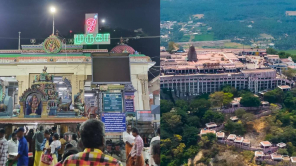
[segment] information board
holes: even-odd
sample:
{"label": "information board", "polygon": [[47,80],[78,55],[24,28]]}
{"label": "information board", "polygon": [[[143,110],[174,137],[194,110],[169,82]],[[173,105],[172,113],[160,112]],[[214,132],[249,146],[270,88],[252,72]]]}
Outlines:
{"label": "information board", "polygon": [[154,120],[154,116],[151,112],[150,110],[140,110],[142,111],[137,111],[137,120],[140,121],[150,121],[150,122]]}
{"label": "information board", "polygon": [[134,95],[129,94],[125,94],[125,111],[128,112],[134,112],[135,111],[134,108]]}
{"label": "information board", "polygon": [[118,111],[122,112],[122,94],[120,93],[104,93],[103,96],[103,111],[105,112],[114,111]]}
{"label": "information board", "polygon": [[105,125],[105,132],[122,132],[126,131],[126,118],[124,113],[102,113],[101,120],[102,118],[102,121]]}

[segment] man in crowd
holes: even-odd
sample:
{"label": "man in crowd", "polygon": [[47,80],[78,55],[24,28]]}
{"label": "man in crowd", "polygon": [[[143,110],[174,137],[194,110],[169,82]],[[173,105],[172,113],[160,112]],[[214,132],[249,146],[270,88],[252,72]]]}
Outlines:
{"label": "man in crowd", "polygon": [[52,127],[51,137],[55,134],[57,133],[57,128],[56,127]]}
{"label": "man in crowd", "polygon": [[132,133],[135,138],[135,142],[129,155],[127,161],[127,166],[143,166],[145,164],[144,161],[143,153],[144,143],[142,138],[140,137],[138,129],[134,128],[132,129]]}
{"label": "man in crowd", "polygon": [[[19,143],[17,139],[16,133],[14,133],[16,132],[12,133],[11,138],[8,142],[8,154],[14,153],[17,154],[18,152],[18,147]],[[8,164],[10,163],[8,160]],[[16,166],[16,162],[14,165]]]}
{"label": "man in crowd", "polygon": [[8,142],[5,138],[5,131],[2,127],[0,130],[0,165],[2,166],[6,165],[8,154],[7,155],[8,149]]}
{"label": "man in crowd", "polygon": [[90,119],[86,121],[80,126],[80,133],[82,142],[85,148],[84,152],[81,152],[77,154],[69,156],[65,161],[64,160],[63,166],[93,166],[91,165],[100,166],[122,166],[121,162],[110,156],[104,154],[103,152],[105,140],[104,135],[105,134],[104,129],[104,124],[100,121],[96,119]]}
{"label": "man in crowd", "polygon": [[43,149],[41,149],[41,145],[44,139],[44,130],[43,126],[40,126],[39,129],[39,131],[34,134],[33,139],[35,142],[35,149],[34,162],[34,166],[38,166],[40,161],[41,155],[43,151]]}
{"label": "man in crowd", "polygon": [[152,152],[152,157],[154,161],[155,165],[156,166],[160,166],[160,140],[156,140],[151,143],[152,144],[151,148],[152,150],[151,154]]}
{"label": "man in crowd", "polygon": [[62,158],[63,153],[64,155],[65,144],[66,146],[66,140],[64,138],[64,134],[61,134],[60,137],[61,147],[58,152],[58,160],[59,162]]}
{"label": "man in crowd", "polygon": [[20,128],[16,131],[17,135],[17,136],[19,139],[18,154],[14,159],[9,165],[10,166],[12,166],[14,162],[18,161],[17,162],[17,165],[20,166],[28,166],[29,159],[28,156],[28,145],[26,140],[24,136],[24,130],[25,132],[24,128],[20,127],[22,128]]}
{"label": "man in crowd", "polygon": [[150,143],[150,166],[155,166],[155,163],[153,159],[152,152],[152,143],[155,141],[160,141],[160,128],[158,128],[157,131],[157,136],[152,138],[152,139]]}
{"label": "man in crowd", "polygon": [[[125,144],[126,158],[127,159],[130,152],[132,148],[133,144],[134,137],[133,136],[131,132],[131,125],[127,125],[127,129],[126,132],[123,132],[123,140]],[[132,140],[132,142],[128,142],[130,141]]]}
{"label": "man in crowd", "polygon": [[8,153],[18,153],[18,149],[19,141],[18,142],[16,133],[12,133],[11,141],[10,139],[8,142]]}

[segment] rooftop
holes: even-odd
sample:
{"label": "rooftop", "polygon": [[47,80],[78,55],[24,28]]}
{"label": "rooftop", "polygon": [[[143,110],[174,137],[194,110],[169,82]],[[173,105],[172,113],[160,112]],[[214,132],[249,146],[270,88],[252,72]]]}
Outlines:
{"label": "rooftop", "polygon": [[272,155],[271,153],[271,158],[274,160],[282,160],[283,158],[283,156],[279,154],[275,153],[273,153]]}
{"label": "rooftop", "polygon": [[235,140],[236,136],[235,134],[230,134],[227,138],[227,140]]}
{"label": "rooftop", "polygon": [[244,138],[239,136],[237,136],[234,141],[235,142],[239,143],[243,142]]}
{"label": "rooftop", "polygon": [[213,127],[217,127],[217,124],[214,122],[209,122],[211,123],[206,123],[206,127],[209,128]]}
{"label": "rooftop", "polygon": [[219,138],[224,138],[225,137],[225,133],[220,131],[216,133],[216,136]]}
{"label": "rooftop", "polygon": [[264,141],[260,142],[261,145],[265,147],[266,146],[272,146],[272,144],[268,141]]}
{"label": "rooftop", "polygon": [[264,155],[263,151],[255,151],[255,157],[259,157],[264,156]]}
{"label": "rooftop", "polygon": [[211,129],[201,129],[200,134],[200,135],[204,135],[210,133],[216,134],[216,131]]}

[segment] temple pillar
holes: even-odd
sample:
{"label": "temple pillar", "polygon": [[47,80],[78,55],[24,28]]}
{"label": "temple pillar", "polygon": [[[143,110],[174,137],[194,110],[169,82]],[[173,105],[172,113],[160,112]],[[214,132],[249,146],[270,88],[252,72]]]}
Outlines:
{"label": "temple pillar", "polygon": [[64,133],[68,132],[68,128],[67,124],[60,124],[60,133]]}
{"label": "temple pillar", "polygon": [[[29,76],[27,75],[19,75],[21,76],[16,76],[16,78],[18,82],[18,96],[21,96],[25,90],[29,88]],[[19,103],[19,100],[18,101]]]}
{"label": "temple pillar", "polygon": [[47,101],[43,101],[42,104],[42,109],[41,118],[47,118],[48,116],[47,103]]}
{"label": "temple pillar", "polygon": [[87,76],[83,75],[72,75],[72,81],[71,79],[72,89],[72,103],[74,103],[74,95],[76,95],[79,91],[81,88],[83,91],[83,92],[81,96],[82,103],[84,100],[84,83],[86,79]]}
{"label": "temple pillar", "polygon": [[20,112],[18,116],[18,118],[24,118],[24,102],[20,102],[19,105],[20,103]]}

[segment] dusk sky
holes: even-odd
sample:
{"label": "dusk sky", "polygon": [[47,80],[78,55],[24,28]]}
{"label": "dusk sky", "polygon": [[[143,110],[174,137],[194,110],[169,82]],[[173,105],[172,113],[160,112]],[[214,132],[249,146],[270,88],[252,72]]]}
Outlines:
{"label": "dusk sky", "polygon": [[[30,38],[34,38],[38,41],[42,41],[52,33],[52,16],[49,10],[50,6],[54,6],[58,9],[55,15],[55,29],[59,31],[61,36],[66,36],[71,29],[74,32],[84,32],[84,23],[85,13],[98,13],[99,20],[103,19],[107,20],[105,24],[111,28],[119,28],[128,30],[132,30],[142,28],[145,33],[150,36],[159,36],[160,30],[159,24],[160,20],[160,0],[15,0],[9,1],[5,0],[1,0],[0,11],[0,49],[18,49],[18,32],[21,31],[21,44],[30,44]],[[154,39],[142,39],[128,43],[138,51],[143,53],[151,57],[159,56],[159,38]],[[112,47],[117,44],[119,40],[111,40]],[[159,61],[159,58],[153,58],[154,61]],[[99,28],[103,26],[99,21]],[[125,34],[119,34],[123,37],[126,37]],[[113,37],[120,37],[118,36],[110,36]]]}

